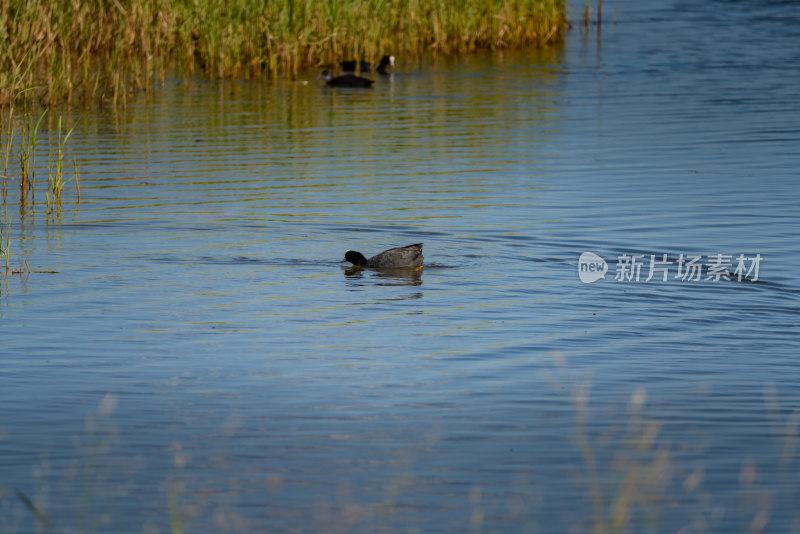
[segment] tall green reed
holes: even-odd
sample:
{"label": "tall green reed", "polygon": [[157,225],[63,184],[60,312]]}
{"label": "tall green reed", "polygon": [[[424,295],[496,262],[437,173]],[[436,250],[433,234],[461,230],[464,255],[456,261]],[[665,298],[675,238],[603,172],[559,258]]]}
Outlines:
{"label": "tall green reed", "polygon": [[3,261],[5,266],[5,273],[8,274],[10,270],[10,218],[9,218],[6,205],[3,208],[3,217],[0,221],[0,257]]}
{"label": "tall green reed", "polygon": [[13,105],[7,117],[7,125],[5,144],[2,140],[3,127],[2,120],[2,115],[0,115],[0,165],[2,168],[2,201],[5,206],[7,198],[8,184],[11,178],[8,172],[8,165],[10,156],[12,151],[13,141],[13,130],[14,110]]}
{"label": "tall green reed", "polygon": [[35,205],[35,196],[34,189],[36,166],[36,150],[39,126],[46,113],[46,111],[41,114],[37,123],[34,123],[33,116],[28,114],[27,119],[20,131],[20,146],[19,151],[20,173],[19,179],[20,187],[20,203],[24,206],[29,200],[28,195],[30,195],[30,202]]}
{"label": "tall green reed", "polygon": [[168,0],[76,0],[68,3],[55,0],[0,0],[0,33],[7,51],[0,53],[0,106],[11,104],[23,88],[37,88],[24,98],[33,98],[48,106],[60,101],[78,100],[123,106],[133,93],[150,90],[154,81],[161,80],[173,69],[184,75],[200,74],[214,78],[250,78],[284,74],[295,76],[304,68],[335,64],[345,57],[377,57],[386,52],[410,60],[430,54],[456,55],[482,48],[540,46],[558,39],[566,24],[566,0],[323,0],[195,0],[191,2],[172,2]]}
{"label": "tall green reed", "polygon": [[[57,210],[61,208],[62,202],[62,194],[64,186],[67,181],[64,175],[65,171],[64,162],[65,147],[75,127],[74,126],[64,134],[62,134],[62,118],[59,114],[58,122],[54,162],[53,157],[48,152],[48,186],[46,191],[47,215],[53,214]],[[73,157],[73,166],[74,172],[73,179],[76,184],[77,194],[79,203],[80,197],[79,174],[77,165],[77,161]]]}
{"label": "tall green reed", "polygon": [[[7,197],[14,179],[19,181],[19,198],[17,202],[21,221],[28,215],[36,212],[35,198],[37,169],[41,171],[37,156],[45,149],[48,154],[46,172],[48,178],[45,191],[47,220],[61,213],[64,187],[70,180],[74,181],[76,190],[76,203],[80,203],[80,174],[77,159],[73,156],[70,163],[67,148],[68,142],[77,124],[64,133],[62,125],[62,116],[58,115],[55,139],[49,136],[44,144],[40,138],[40,126],[49,111],[45,110],[38,116],[28,109],[19,115],[12,106],[7,113],[0,113],[0,173],[2,173],[2,190],[0,218],[0,265],[5,265],[5,273],[17,274],[54,271],[32,271],[24,257],[18,270],[11,269],[11,238],[12,226],[8,207],[15,202]],[[15,158],[19,161],[19,167],[10,164]],[[70,166],[73,173],[71,177],[67,176]]]}

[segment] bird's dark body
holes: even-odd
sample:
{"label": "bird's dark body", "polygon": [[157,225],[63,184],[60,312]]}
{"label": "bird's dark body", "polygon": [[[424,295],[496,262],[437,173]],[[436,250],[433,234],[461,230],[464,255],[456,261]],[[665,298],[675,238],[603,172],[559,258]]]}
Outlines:
{"label": "bird's dark body", "polygon": [[344,261],[348,261],[354,265],[364,267],[376,269],[417,268],[423,266],[423,259],[422,250],[423,244],[419,243],[403,247],[392,248],[374,256],[368,259],[358,252],[350,250],[346,251]]}
{"label": "bird's dark body", "polygon": [[321,76],[321,78],[325,79],[328,86],[337,87],[357,87],[366,88],[371,87],[374,81],[369,79],[351,74],[344,74],[339,76],[333,77],[329,71],[324,71]]}

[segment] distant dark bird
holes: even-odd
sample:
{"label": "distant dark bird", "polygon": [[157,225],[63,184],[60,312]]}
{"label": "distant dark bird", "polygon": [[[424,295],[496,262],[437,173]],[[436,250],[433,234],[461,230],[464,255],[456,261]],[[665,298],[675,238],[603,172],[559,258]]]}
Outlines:
{"label": "distant dark bird", "polygon": [[371,87],[374,81],[369,79],[351,74],[345,74],[334,77],[328,70],[324,70],[320,76],[320,78],[326,80],[326,85],[336,87],[361,87],[366,88]]}
{"label": "distant dark bird", "polygon": [[408,268],[417,268],[422,266],[423,262],[422,248],[424,244],[420,243],[403,247],[393,248],[380,253],[368,259],[359,252],[351,250],[347,250],[342,262],[346,261],[351,263],[355,266],[377,269]]}
{"label": "distant dark bird", "polygon": [[388,55],[384,55],[379,64],[376,70],[380,75],[387,75],[390,73],[386,71],[386,68],[390,66],[393,67],[395,66],[395,57]]}

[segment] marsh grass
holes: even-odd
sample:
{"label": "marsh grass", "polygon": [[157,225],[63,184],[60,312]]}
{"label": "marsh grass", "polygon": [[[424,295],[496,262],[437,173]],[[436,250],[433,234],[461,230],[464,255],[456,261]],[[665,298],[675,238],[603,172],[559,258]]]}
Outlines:
{"label": "marsh grass", "polygon": [[36,166],[36,150],[39,126],[47,112],[45,110],[34,124],[33,114],[28,114],[27,119],[20,130],[20,147],[19,151],[20,173],[19,179],[20,189],[20,202],[23,206],[29,201],[35,205],[35,196],[34,189]]}
{"label": "marsh grass", "polygon": [[[19,202],[21,213],[25,213],[29,204],[35,207],[35,195],[37,164],[37,156],[42,150],[39,135],[40,126],[48,111],[43,111],[37,118],[32,112],[27,112],[21,117],[16,117],[13,106],[0,122],[0,168],[2,179],[2,203],[5,207],[8,202],[9,185],[16,179],[19,183]],[[49,140],[45,147],[47,151],[47,187],[45,191],[47,211],[48,215],[61,208],[64,186],[71,180],[75,182],[76,192],[76,203],[80,202],[79,170],[77,160],[73,155],[71,162],[67,157],[67,144],[77,124],[65,132],[60,113],[57,117],[57,125],[55,141]],[[10,162],[15,154],[18,158],[19,166],[19,174],[15,176]],[[73,173],[71,177],[67,175],[69,167]]]}
{"label": "marsh grass", "polygon": [[[12,151],[14,136],[13,123],[14,125],[14,110],[12,106],[6,119],[7,125],[7,129],[3,129],[2,114],[0,114],[0,165],[2,169],[2,201],[5,206],[7,200],[8,184],[11,178],[8,171],[9,159]],[[3,143],[2,136],[4,132],[6,137]]]}
{"label": "marsh grass", "polygon": [[[669,499],[670,481],[678,472],[669,447],[659,441],[661,422],[646,417],[643,410],[647,395],[642,387],[633,390],[628,408],[629,414],[627,426],[605,436],[593,437],[588,425],[595,412],[589,405],[590,382],[585,382],[571,395],[576,417],[576,425],[572,440],[582,459],[583,465],[580,471],[574,474],[576,486],[581,487],[587,492],[592,509],[591,517],[592,533],[621,532],[629,530],[632,516],[641,516],[646,525],[658,532],[659,518],[664,505]],[[617,451],[612,454],[607,452],[609,444],[614,444]]]}
{"label": "marsh grass", "polygon": [[[706,464],[694,460],[682,463],[699,452],[706,453],[707,464],[717,461],[690,437],[688,442],[670,443],[643,387],[633,388],[627,401],[613,401],[610,407],[591,399],[592,379],[578,377],[570,370],[555,368],[550,380],[575,423],[569,438],[580,461],[562,466],[571,476],[573,491],[568,494],[566,524],[536,525],[537,495],[553,488],[536,486],[535,479],[526,478],[524,465],[506,493],[530,497],[530,501],[519,501],[506,519],[528,531],[583,532],[599,534],[629,532],[719,532],[719,503],[707,483]],[[114,499],[129,500],[128,488],[136,486],[135,480],[125,484],[125,477],[137,477],[140,462],[125,463],[129,451],[118,451],[122,436],[112,417],[117,405],[117,395],[106,394],[96,412],[86,418],[85,434],[73,439],[76,449],[68,454],[77,458],[58,473],[45,459],[32,470],[35,478],[27,495],[0,486],[0,520],[16,508],[20,524],[32,521],[54,532],[85,531],[123,531],[124,522],[136,518],[116,516]],[[796,509],[791,507],[797,492],[796,472],[800,408],[781,407],[775,387],[767,384],[763,393],[767,421],[774,438],[763,446],[780,451],[772,466],[766,454],[762,465],[743,457],[739,477],[739,506],[733,513],[742,533],[776,531],[770,517],[772,502],[782,498],[798,526]],[[187,532],[213,515],[218,531],[245,531],[249,512],[230,508],[240,487],[234,481],[229,489],[216,487],[211,495],[202,468],[190,467],[191,455],[177,442],[163,452],[173,458],[155,497],[161,503],[156,514],[151,508],[148,531]],[[372,525],[385,521],[381,532],[393,532],[399,514],[415,515],[403,502],[403,493],[416,494],[423,482],[413,474],[420,450],[401,453],[396,478],[386,478],[385,500],[371,507],[361,501],[346,484],[330,487],[330,502],[309,503],[320,531],[359,531],[360,520]],[[484,497],[480,485],[473,485],[464,499],[471,531],[484,532]],[[265,497],[281,492],[285,484],[277,475],[264,481]],[[760,486],[759,473],[787,479],[781,486]],[[442,438],[440,428],[428,435],[428,447],[439,442]],[[96,528],[74,529],[71,520]],[[79,511],[62,517],[63,510]],[[787,495],[773,495],[776,490]]]}
{"label": "marsh grass", "polygon": [[325,65],[333,66],[346,57],[376,58],[387,52],[409,61],[430,54],[456,55],[483,48],[491,49],[542,45],[557,40],[566,25],[565,0],[372,0],[272,0],[195,0],[187,3],[164,0],[76,0],[68,3],[55,0],[0,0],[0,35],[5,49],[0,55],[0,105],[8,106],[19,98],[36,99],[46,106],[65,100],[124,106],[131,94],[146,91],[173,70],[183,75],[199,74],[213,78],[253,78],[283,74],[294,76],[303,68]]}
{"label": "marsh grass", "polygon": [[[46,194],[47,214],[51,215],[61,208],[62,204],[62,193],[66,180],[64,174],[65,173],[64,162],[65,147],[75,127],[74,126],[64,134],[62,134],[62,117],[58,116],[55,162],[48,152],[48,185]],[[73,167],[74,171],[73,178],[76,184],[77,198],[77,202],[80,202],[79,174],[76,160],[73,157]]]}
{"label": "marsh grass", "polygon": [[[584,495],[587,506],[570,531],[604,534],[622,532],[717,532],[725,515],[733,517],[743,532],[765,532],[775,530],[772,517],[777,500],[788,506],[792,532],[800,532],[800,518],[792,505],[800,489],[796,477],[800,447],[800,407],[781,406],[775,386],[767,383],[764,388],[765,428],[772,429],[772,438],[763,442],[764,451],[752,451],[763,459],[757,463],[752,457],[744,456],[739,460],[739,486],[723,488],[737,493],[737,509],[725,511],[724,500],[715,493],[723,487],[710,481],[708,470],[717,460],[708,448],[715,446],[693,438],[676,442],[670,440],[666,423],[659,419],[644,387],[633,388],[625,407],[615,402],[607,406],[592,400],[592,381],[590,376],[578,376],[568,368],[562,355],[556,355],[549,381],[556,391],[566,391],[573,409],[575,425],[570,440],[581,460],[569,470],[575,489]],[[678,529],[668,530],[665,520],[685,523]],[[770,461],[770,448],[776,452]]]}
{"label": "marsh grass", "polygon": [[[5,267],[6,276],[10,270],[10,232],[11,220],[8,214],[7,196],[10,177],[8,173],[9,158],[12,150],[13,142],[13,107],[7,118],[8,130],[5,129],[2,119],[2,114],[0,114],[0,169],[2,172],[2,197],[0,201],[2,205],[2,218],[0,218],[0,261],[2,261]],[[2,136],[5,131],[6,137],[4,142]]]}
{"label": "marsh grass", "polygon": [[3,217],[0,221],[0,260],[2,260],[5,266],[5,273],[8,274],[10,270],[10,219],[7,211],[7,207],[3,205]]}
{"label": "marsh grass", "polygon": [[[76,190],[76,205],[80,202],[79,168],[75,156],[69,161],[67,148],[68,142],[77,124],[63,133],[61,114],[57,118],[57,129],[55,139],[49,138],[44,144],[40,138],[40,126],[48,113],[47,109],[40,114],[27,111],[17,117],[13,105],[8,112],[0,115],[0,171],[2,179],[2,196],[0,200],[2,211],[0,217],[0,261],[5,267],[5,274],[18,274],[27,276],[33,273],[56,273],[51,270],[32,270],[25,258],[20,258],[19,268],[13,270],[10,265],[12,256],[11,243],[12,220],[9,214],[9,203],[14,204],[8,197],[13,181],[17,180],[19,184],[19,195],[18,204],[21,223],[27,215],[34,214],[36,210],[35,198],[37,169],[42,172],[38,157],[43,150],[47,150],[47,181],[45,190],[47,222],[61,214],[64,188],[69,181],[74,181]],[[66,175],[70,167],[73,173],[71,177]],[[11,164],[16,160],[19,166]]]}

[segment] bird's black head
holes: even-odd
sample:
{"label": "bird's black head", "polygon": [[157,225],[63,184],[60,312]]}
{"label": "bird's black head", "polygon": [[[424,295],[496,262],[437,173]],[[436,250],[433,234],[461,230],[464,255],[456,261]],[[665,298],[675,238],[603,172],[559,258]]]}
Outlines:
{"label": "bird's black head", "polygon": [[386,55],[384,55],[381,60],[379,66],[379,68],[384,69],[388,66],[390,66],[394,67],[395,65],[395,60],[394,56]]}
{"label": "bird's black head", "polygon": [[343,259],[342,262],[347,261],[351,263],[356,266],[365,266],[368,260],[359,252],[351,250],[347,250]]}

